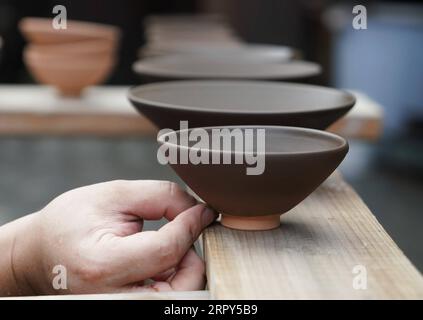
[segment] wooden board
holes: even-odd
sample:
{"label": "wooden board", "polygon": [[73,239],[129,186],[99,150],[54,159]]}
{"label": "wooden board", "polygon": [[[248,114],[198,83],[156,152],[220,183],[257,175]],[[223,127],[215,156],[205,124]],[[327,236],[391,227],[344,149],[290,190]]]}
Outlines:
{"label": "wooden board", "polygon": [[[155,135],[158,131],[151,122],[138,114],[128,101],[126,97],[128,87],[120,86],[102,86],[89,88],[81,98],[64,98],[57,95],[54,89],[45,86],[29,85],[0,85],[0,136],[56,135],[67,136],[89,135],[94,136],[112,136]],[[347,115],[332,126],[330,130],[348,138],[375,139],[380,136],[382,123],[382,111],[379,105],[363,94],[355,93],[358,98],[356,106]]]}
{"label": "wooden board", "polygon": [[366,140],[376,140],[381,136],[383,128],[383,114],[382,107],[369,97],[361,92],[350,90],[355,96],[357,100],[355,105],[351,111],[347,115],[336,122],[327,130],[345,137]]}
{"label": "wooden board", "polygon": [[[423,299],[423,278],[400,250],[352,188],[344,182],[340,176],[336,174],[328,179],[323,185],[298,206],[281,217],[281,227],[273,231],[253,232],[232,230],[217,224],[207,229],[203,235],[203,244],[207,264],[208,282],[211,298],[216,299]],[[364,268],[367,273],[367,290],[356,290],[353,286],[353,281],[363,284]]]}
{"label": "wooden board", "polygon": [[57,95],[54,89],[46,86],[28,85],[1,85],[0,90],[0,136],[54,135],[59,136],[120,136],[143,135],[152,135],[156,134],[156,129],[152,123],[144,117],[140,117],[136,111],[130,104],[126,97],[128,87],[115,86],[95,87],[88,89],[81,98],[65,98]]}
{"label": "wooden board", "polygon": [[146,292],[134,293],[96,294],[74,295],[61,295],[39,296],[16,297],[6,298],[0,298],[0,300],[71,300],[208,300],[210,297],[208,291],[205,290],[201,291],[172,292]]}

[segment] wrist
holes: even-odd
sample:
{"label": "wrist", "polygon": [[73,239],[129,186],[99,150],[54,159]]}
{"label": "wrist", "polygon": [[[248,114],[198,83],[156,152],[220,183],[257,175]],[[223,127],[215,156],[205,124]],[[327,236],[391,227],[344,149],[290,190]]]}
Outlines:
{"label": "wrist", "polygon": [[3,226],[0,229],[0,249],[6,253],[0,260],[1,272],[1,285],[0,294],[12,296],[15,295],[35,295],[40,293],[42,281],[42,276],[40,260],[40,236],[39,213],[34,213],[21,218]]}

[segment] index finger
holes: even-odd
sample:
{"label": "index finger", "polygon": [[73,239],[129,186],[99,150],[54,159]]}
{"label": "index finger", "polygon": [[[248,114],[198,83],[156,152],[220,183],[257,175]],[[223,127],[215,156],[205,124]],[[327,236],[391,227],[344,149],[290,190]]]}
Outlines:
{"label": "index finger", "polygon": [[190,195],[175,182],[155,180],[117,180],[109,183],[113,193],[113,197],[114,205],[118,211],[134,215],[147,220],[158,220],[164,217],[169,220],[173,220],[178,214],[197,204],[195,198]]}

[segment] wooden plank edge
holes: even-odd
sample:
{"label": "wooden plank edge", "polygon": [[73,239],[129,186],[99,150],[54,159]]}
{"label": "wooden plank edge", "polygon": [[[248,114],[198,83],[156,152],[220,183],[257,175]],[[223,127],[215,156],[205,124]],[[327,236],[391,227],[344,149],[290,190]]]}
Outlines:
{"label": "wooden plank edge", "polygon": [[153,124],[144,117],[127,115],[97,114],[45,114],[41,115],[26,113],[8,113],[0,115],[0,136],[35,136],[33,135],[65,136],[129,136],[133,135],[138,136],[153,136],[158,132]]}
{"label": "wooden plank edge", "polygon": [[8,297],[4,298],[0,298],[0,300],[206,300],[210,299],[210,294],[206,289],[201,291],[194,291],[152,292],[116,293],[94,294],[72,295],[52,295],[30,296]]}
{"label": "wooden plank edge", "polygon": [[[55,113],[42,114],[26,113],[5,113],[0,115],[0,136],[31,136],[38,135],[61,136],[156,136],[158,130],[149,120],[142,116],[110,114],[89,114]],[[378,139],[382,132],[382,122],[378,119],[341,119],[330,127],[328,131],[348,138],[369,140],[374,141]]]}
{"label": "wooden plank edge", "polygon": [[327,130],[328,131],[341,136],[351,139],[356,139],[372,141],[377,141],[381,136],[383,132],[383,124],[381,119],[377,118],[354,118],[343,118],[339,120],[330,126]]}

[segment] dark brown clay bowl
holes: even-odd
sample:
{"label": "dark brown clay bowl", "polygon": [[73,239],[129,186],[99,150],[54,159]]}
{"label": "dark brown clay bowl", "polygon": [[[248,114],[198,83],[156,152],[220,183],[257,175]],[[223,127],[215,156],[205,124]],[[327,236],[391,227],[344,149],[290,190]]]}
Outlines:
{"label": "dark brown clay bowl", "polygon": [[280,63],[265,61],[254,59],[238,59],[233,56],[228,55],[224,56],[220,55],[191,55],[175,54],[159,57],[147,58],[136,62],[133,66],[134,71],[139,74],[144,82],[150,82],[180,80],[210,79],[261,80],[295,80],[302,81],[304,78],[308,80],[320,74],[322,69],[318,64],[310,62],[297,60]]}
{"label": "dark brown clay bowl", "polygon": [[[209,205],[222,214],[222,224],[231,228],[249,230],[262,230],[276,228],[280,223],[280,215],[290,210],[302,201],[320,185],[338,166],[344,158],[348,150],[348,144],[346,140],[336,135],[327,132],[311,129],[303,128],[268,126],[245,126],[241,127],[212,127],[204,128],[210,140],[213,129],[237,129],[245,133],[249,130],[265,129],[265,148],[261,150],[255,147],[254,151],[264,156],[264,170],[261,174],[253,175],[246,175],[247,168],[251,166],[244,163],[236,165],[234,159],[236,154],[243,151],[233,149],[233,144],[229,147],[214,148],[202,146],[201,150],[206,153],[210,163],[214,156],[220,157],[224,154],[230,154],[231,160],[230,164],[194,164],[190,161],[186,164],[175,163],[171,165],[174,170],[195,193]],[[173,152],[179,155],[183,152],[197,152],[201,149],[192,142],[182,142],[182,133],[191,133],[194,128],[177,131],[172,131],[159,136],[160,152]]]}
{"label": "dark brown clay bowl", "polygon": [[223,81],[203,80],[201,81],[177,81],[144,85],[132,88],[129,92],[129,99],[134,106],[160,128],[179,129],[181,120],[188,120],[190,127],[220,126],[227,125],[272,125],[305,127],[319,129],[324,129],[340,118],[351,109],[355,102],[354,96],[349,93],[334,89],[317,86],[301,84],[267,82],[259,81]]}

